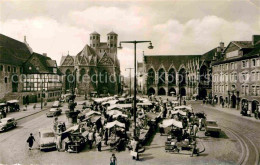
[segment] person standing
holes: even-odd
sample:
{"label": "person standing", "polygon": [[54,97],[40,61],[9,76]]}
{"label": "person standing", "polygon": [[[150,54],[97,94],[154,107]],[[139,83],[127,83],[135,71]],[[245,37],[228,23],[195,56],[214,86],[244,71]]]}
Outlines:
{"label": "person standing", "polygon": [[99,152],[101,152],[101,148],[102,144],[101,145],[102,140],[100,135],[99,134],[96,138],[96,144]]}
{"label": "person standing", "polygon": [[105,145],[107,145],[108,137],[108,128],[105,129],[104,137]]}
{"label": "person standing", "polygon": [[33,143],[35,140],[35,139],[32,133],[30,133],[30,135],[28,139],[27,138],[27,142],[29,145],[29,150],[31,150],[33,145]]}
{"label": "person standing", "polygon": [[112,154],[111,158],[110,159],[110,165],[116,165],[117,163],[117,159],[115,155],[116,154]]}
{"label": "person standing", "polygon": [[88,137],[89,145],[90,149],[92,149],[92,145],[94,138],[94,133],[93,132],[89,132]]}

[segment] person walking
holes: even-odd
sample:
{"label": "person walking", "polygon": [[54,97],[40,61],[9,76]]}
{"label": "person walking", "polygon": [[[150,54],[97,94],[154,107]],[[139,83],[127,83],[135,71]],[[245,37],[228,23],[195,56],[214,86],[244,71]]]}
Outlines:
{"label": "person walking", "polygon": [[32,133],[30,133],[30,135],[28,139],[27,138],[27,142],[29,145],[29,150],[31,150],[33,145],[33,143],[35,140],[35,139]]}
{"label": "person walking", "polygon": [[91,150],[92,148],[92,146],[94,138],[94,133],[93,132],[89,132],[88,136],[89,146]]}
{"label": "person walking", "polygon": [[105,129],[104,137],[105,145],[107,145],[108,137],[108,128]]}
{"label": "person walking", "polygon": [[117,163],[117,159],[115,155],[116,154],[112,154],[111,158],[110,159],[110,165],[116,165]]}

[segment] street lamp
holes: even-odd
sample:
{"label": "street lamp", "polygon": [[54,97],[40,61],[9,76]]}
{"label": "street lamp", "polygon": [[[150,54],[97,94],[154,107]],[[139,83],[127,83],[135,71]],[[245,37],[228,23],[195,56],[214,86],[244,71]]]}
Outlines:
{"label": "street lamp", "polygon": [[119,44],[119,45],[118,49],[122,49],[122,43],[130,43],[134,44],[134,108],[133,106],[134,110],[133,108],[134,114],[134,137],[136,137],[136,101],[137,103],[136,98],[136,92],[137,94],[136,89],[137,88],[136,81],[136,44],[141,43],[149,43],[149,44],[148,48],[151,49],[153,49],[153,46],[151,41],[138,41],[134,40],[136,41],[121,41]]}
{"label": "street lamp", "polygon": [[[131,90],[131,70],[135,68],[126,68],[125,70],[129,69],[130,71],[130,84],[129,88],[130,92],[130,98],[132,93]],[[122,47],[121,46],[121,48],[122,48]]]}

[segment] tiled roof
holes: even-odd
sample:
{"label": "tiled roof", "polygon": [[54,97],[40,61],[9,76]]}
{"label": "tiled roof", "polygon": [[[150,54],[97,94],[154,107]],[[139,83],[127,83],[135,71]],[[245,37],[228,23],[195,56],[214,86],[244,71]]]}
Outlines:
{"label": "tiled roof", "polygon": [[[217,49],[218,47],[215,48],[207,52],[202,55],[201,59],[204,59],[205,61],[209,61],[209,62],[213,60],[213,56],[214,58],[216,51],[217,53]],[[225,46],[224,49],[222,51],[226,48]]]}
{"label": "tiled roof", "polygon": [[243,48],[253,48],[253,46],[252,41],[232,41],[232,43],[233,43],[242,49]]}
{"label": "tiled roof", "polygon": [[118,35],[114,32],[112,30],[109,34],[108,32],[108,35]]}
{"label": "tiled roof", "polygon": [[6,36],[2,34],[0,34],[0,63],[2,63],[14,65],[21,65],[29,58],[31,54],[27,47],[24,43],[11,38]]}
{"label": "tiled roof", "polygon": [[91,35],[101,35],[95,31],[90,34]]}
{"label": "tiled roof", "polygon": [[148,66],[145,66],[149,68],[153,66],[156,71],[160,69],[160,67],[162,63],[166,70],[169,70],[170,66],[173,64],[175,68],[175,69],[179,70],[181,65],[184,64],[190,60],[201,57],[201,55],[148,55],[150,56],[146,55],[144,56],[145,60],[145,61]]}

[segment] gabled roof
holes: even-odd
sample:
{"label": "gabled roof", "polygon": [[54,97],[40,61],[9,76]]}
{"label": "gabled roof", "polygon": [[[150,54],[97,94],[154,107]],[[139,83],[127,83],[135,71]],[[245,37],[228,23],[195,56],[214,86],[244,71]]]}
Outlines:
{"label": "gabled roof", "polygon": [[240,49],[247,48],[253,48],[253,46],[252,41],[232,41],[232,43],[233,43],[239,47]]}
{"label": "gabled roof", "polygon": [[31,55],[31,54],[28,48],[25,43],[19,41],[6,36],[2,34],[0,34],[0,63],[2,63],[14,65],[22,65]]}
{"label": "gabled roof", "polygon": [[[216,52],[217,52],[217,49],[218,47],[215,48],[207,52],[202,55],[202,59],[204,59],[206,61],[212,61],[214,57]],[[223,50],[220,51],[222,51],[226,49],[226,47],[224,47]]]}

